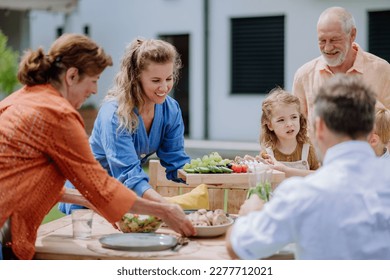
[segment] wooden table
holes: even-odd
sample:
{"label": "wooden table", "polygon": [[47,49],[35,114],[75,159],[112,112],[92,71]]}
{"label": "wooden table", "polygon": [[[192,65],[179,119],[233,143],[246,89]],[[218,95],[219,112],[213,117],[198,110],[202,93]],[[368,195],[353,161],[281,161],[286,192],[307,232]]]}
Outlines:
{"label": "wooden table", "polygon": [[[107,234],[120,233],[115,229],[103,218],[96,213],[93,219],[92,238],[89,240],[77,240],[72,238],[72,228],[71,217],[67,216],[40,226],[36,243],[36,250],[35,259],[60,259],[64,260],[87,259],[144,259],[199,260],[205,259],[210,260],[223,260],[230,259],[225,246],[225,235],[212,238],[190,238],[189,244],[183,247],[177,253],[171,250],[167,250],[154,252],[136,252],[112,250],[101,247],[99,239]],[[276,254],[269,259],[293,259],[293,253],[287,253],[283,254]],[[157,233],[175,234],[173,231],[167,228],[160,228]]]}

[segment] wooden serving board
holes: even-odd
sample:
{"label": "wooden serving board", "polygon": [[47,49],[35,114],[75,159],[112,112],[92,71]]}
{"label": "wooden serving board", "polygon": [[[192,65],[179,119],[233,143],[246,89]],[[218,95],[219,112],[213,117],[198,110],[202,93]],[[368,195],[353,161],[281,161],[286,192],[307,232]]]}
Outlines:
{"label": "wooden serving board", "polygon": [[[206,173],[208,174],[202,173],[187,173],[183,170],[181,168],[178,172],[178,177],[186,181],[186,183],[190,185],[195,184],[212,184],[210,185],[217,184],[215,185],[222,184],[231,184],[233,185],[238,184],[242,184],[247,185],[249,180],[248,175],[251,173]],[[270,183],[279,183],[285,179],[285,173],[277,170],[273,170],[272,178]]]}

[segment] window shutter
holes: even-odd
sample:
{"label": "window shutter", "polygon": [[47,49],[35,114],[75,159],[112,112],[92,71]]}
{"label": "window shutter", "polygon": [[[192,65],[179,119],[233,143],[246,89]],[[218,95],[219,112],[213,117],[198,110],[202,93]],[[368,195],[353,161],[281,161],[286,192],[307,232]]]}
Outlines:
{"label": "window shutter", "polygon": [[231,35],[232,68],[231,89],[233,94],[252,94],[267,93],[276,86],[284,87],[284,16],[270,16],[268,17],[236,18],[231,19],[232,37]]}
{"label": "window shutter", "polygon": [[369,36],[368,40],[369,44],[369,52],[370,52],[390,62],[390,11],[378,11],[374,12],[368,12],[369,24]]}

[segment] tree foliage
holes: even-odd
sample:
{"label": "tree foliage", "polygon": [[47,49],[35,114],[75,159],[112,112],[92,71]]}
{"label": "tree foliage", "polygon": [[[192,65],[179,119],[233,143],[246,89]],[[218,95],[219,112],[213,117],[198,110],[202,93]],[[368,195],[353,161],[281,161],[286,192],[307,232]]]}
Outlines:
{"label": "tree foliage", "polygon": [[7,42],[8,40],[7,36],[3,34],[0,29],[0,93],[3,93],[7,95],[13,92],[15,88],[18,83],[17,77],[18,61],[18,52],[7,46]]}

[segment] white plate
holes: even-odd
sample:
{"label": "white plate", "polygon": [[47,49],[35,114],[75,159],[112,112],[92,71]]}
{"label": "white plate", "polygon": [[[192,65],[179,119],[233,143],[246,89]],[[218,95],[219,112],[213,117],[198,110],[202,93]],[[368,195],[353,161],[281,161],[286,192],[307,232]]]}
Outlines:
{"label": "white plate", "polygon": [[163,234],[147,233],[120,233],[108,235],[99,239],[99,240],[103,247],[113,249],[119,250],[136,251],[156,251],[165,250],[174,247],[177,243],[177,239],[172,236]]}
{"label": "white plate", "polygon": [[197,235],[194,237],[212,237],[219,236],[225,234],[227,230],[234,222],[234,221],[232,218],[228,217],[229,222],[225,224],[216,226],[195,226],[196,232],[197,230]]}

